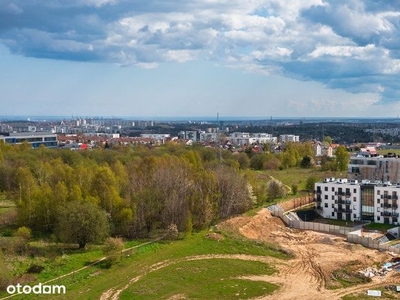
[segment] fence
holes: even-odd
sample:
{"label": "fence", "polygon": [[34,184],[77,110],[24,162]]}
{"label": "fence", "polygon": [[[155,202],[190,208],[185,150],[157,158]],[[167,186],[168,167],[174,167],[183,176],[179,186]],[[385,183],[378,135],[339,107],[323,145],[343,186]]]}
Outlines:
{"label": "fence", "polygon": [[380,250],[385,251],[394,252],[392,253],[400,254],[400,248],[393,246],[385,244],[380,244],[379,241],[375,240],[370,237],[363,237],[355,232],[354,232],[347,234],[347,241],[351,243],[360,244],[366,247]]}
{"label": "fence", "polygon": [[347,235],[351,232],[354,232],[354,228],[345,227],[327,224],[324,224],[315,222],[311,222],[296,220],[291,219],[285,215],[282,209],[277,209],[273,211],[272,210],[272,214],[282,219],[283,222],[289,227],[305,230],[310,230],[328,233],[333,234]]}
{"label": "fence", "polygon": [[272,215],[278,217],[289,227],[305,230],[310,230],[332,234],[338,234],[347,236],[347,241],[351,243],[360,244],[366,247],[380,250],[385,251],[389,251],[395,253],[400,254],[400,248],[384,244],[380,244],[379,241],[373,239],[369,237],[361,237],[361,230],[356,230],[353,228],[339,226],[319,223],[302,221],[290,219],[284,212],[284,210],[277,204],[271,212]]}

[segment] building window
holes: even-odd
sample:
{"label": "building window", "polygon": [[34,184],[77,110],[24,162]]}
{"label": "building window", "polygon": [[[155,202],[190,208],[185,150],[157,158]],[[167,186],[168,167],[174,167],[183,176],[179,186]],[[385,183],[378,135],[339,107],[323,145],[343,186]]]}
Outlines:
{"label": "building window", "polygon": [[326,208],[328,208],[328,203],[325,203],[324,206]]}
{"label": "building window", "polygon": [[353,197],[353,201],[356,202],[357,202],[357,198],[355,197]]}
{"label": "building window", "polygon": [[332,217],[336,216],[335,215],[334,211],[333,213],[332,211]]}
{"label": "building window", "polygon": [[333,188],[332,186],[332,192],[336,191],[335,190],[334,186]]}
{"label": "building window", "polygon": [[353,213],[353,218],[356,219],[357,218],[355,213],[354,215]]}
{"label": "building window", "polygon": [[377,190],[377,195],[380,195],[380,190]]}
{"label": "building window", "polygon": [[380,221],[380,217],[378,215],[377,217],[377,221]]}
{"label": "building window", "polygon": [[380,203],[380,199],[378,197],[377,201],[378,205]]}
{"label": "building window", "polygon": [[328,200],[328,195],[324,195],[324,199],[327,200]]}
{"label": "building window", "polygon": [[334,200],[334,196],[332,194],[332,200]]}
{"label": "building window", "polygon": [[326,185],[324,188],[325,191],[328,191],[328,187]]}
{"label": "building window", "polygon": [[334,208],[334,204],[332,204],[332,208]]}
{"label": "building window", "polygon": [[353,192],[356,193],[356,189],[354,187]]}

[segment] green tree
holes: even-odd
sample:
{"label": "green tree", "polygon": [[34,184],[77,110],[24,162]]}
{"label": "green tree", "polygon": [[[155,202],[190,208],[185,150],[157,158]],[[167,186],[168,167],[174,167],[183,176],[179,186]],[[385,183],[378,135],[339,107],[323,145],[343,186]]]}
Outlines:
{"label": "green tree", "polygon": [[319,181],[318,180],[316,177],[312,176],[308,177],[305,184],[305,188],[309,194],[313,193],[315,187],[315,183]]}
{"label": "green tree", "polygon": [[268,200],[271,201],[275,199],[284,197],[286,195],[286,191],[283,185],[280,181],[273,179],[268,182],[267,188]]}
{"label": "green tree", "polygon": [[350,157],[349,154],[344,146],[340,146],[336,148],[336,152],[335,152],[337,167],[338,171],[343,171],[347,170],[347,168],[349,161]]}
{"label": "green tree", "polygon": [[58,222],[56,230],[57,235],[62,242],[73,243],[77,243],[81,249],[86,247],[87,243],[102,243],[109,234],[109,227],[106,215],[101,209],[92,203],[74,201],[66,204],[58,213]]}
{"label": "green tree", "polygon": [[326,144],[331,145],[333,141],[331,136],[325,136],[323,142],[328,143]]}
{"label": "green tree", "polygon": [[107,259],[106,259],[109,264],[110,265],[114,264],[120,261],[122,257],[122,252],[124,248],[124,244],[122,239],[120,238],[116,238],[110,237],[105,240],[103,247],[103,252],[107,257]]}
{"label": "green tree", "polygon": [[314,166],[314,161],[312,157],[308,155],[306,156],[304,156],[300,163],[300,167],[303,168],[310,168]]}

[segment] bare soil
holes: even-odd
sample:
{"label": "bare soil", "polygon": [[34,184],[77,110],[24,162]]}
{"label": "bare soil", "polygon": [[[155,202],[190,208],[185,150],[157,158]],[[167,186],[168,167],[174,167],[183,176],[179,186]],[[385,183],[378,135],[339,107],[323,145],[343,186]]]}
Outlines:
{"label": "bare soil", "polygon": [[[359,270],[380,265],[384,262],[390,261],[393,257],[388,253],[366,248],[360,245],[347,243],[344,237],[309,231],[304,231],[286,227],[280,219],[271,215],[267,209],[263,209],[254,216],[243,216],[230,219],[218,225],[218,228],[224,231],[244,236],[250,239],[272,243],[280,246],[288,252],[293,254],[294,258],[286,261],[268,256],[240,255],[205,255],[191,256],[175,260],[168,260],[160,262],[151,266],[140,275],[131,279],[129,283],[120,289],[111,289],[102,293],[101,300],[119,300],[120,293],[147,274],[173,264],[183,261],[210,259],[234,259],[264,261],[274,266],[279,271],[272,275],[247,276],[242,278],[249,280],[262,281],[278,284],[280,288],[274,294],[261,297],[256,300],[272,299],[283,300],[303,299],[324,300],[341,299],[344,295],[355,294],[379,287],[396,284],[400,285],[400,274],[393,271],[384,276],[373,277],[371,282],[343,288],[332,276],[333,271],[344,269]],[[223,237],[215,233],[209,233],[207,237],[218,240]],[[172,300],[185,299],[186,295],[178,294],[170,298]]]}
{"label": "bare soil", "polygon": [[259,298],[263,299],[339,299],[346,295],[365,291],[375,287],[391,284],[400,284],[400,275],[396,272],[390,272],[385,276],[373,277],[370,283],[344,288],[338,288],[342,286],[331,276],[334,270],[342,269],[350,267],[355,270],[378,265],[393,258],[388,253],[366,248],[360,245],[347,243],[345,237],[332,235],[311,231],[305,231],[286,227],[280,219],[272,216],[267,209],[263,209],[254,217],[240,217],[231,219],[219,225],[222,230],[234,231],[248,238],[276,244],[293,254],[296,258],[274,265],[279,271],[278,275],[266,276],[258,276],[247,279],[260,280],[278,284],[282,287],[272,295]]}

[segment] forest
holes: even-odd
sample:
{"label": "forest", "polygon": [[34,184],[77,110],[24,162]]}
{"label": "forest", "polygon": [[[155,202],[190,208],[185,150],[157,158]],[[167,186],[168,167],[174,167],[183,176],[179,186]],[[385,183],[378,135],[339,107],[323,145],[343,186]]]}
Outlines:
{"label": "forest", "polygon": [[[139,145],[131,147],[117,146],[110,149],[99,149],[80,151],[41,148],[34,150],[27,144],[12,146],[0,143],[0,197],[13,201],[17,207],[16,221],[19,227],[54,236],[58,241],[78,244],[81,249],[89,243],[102,243],[108,236],[132,238],[143,238],[158,230],[166,230],[172,226],[180,233],[188,233],[206,228],[219,220],[242,213],[269,200],[284,195],[278,191],[283,188],[270,183],[269,191],[265,184],[255,181],[249,170],[285,169],[294,167],[313,168],[314,162],[312,146],[308,143],[289,144],[282,153],[256,153],[250,148],[244,152],[238,153],[196,145],[191,147],[171,142],[160,147],[150,148]],[[346,168],[348,156],[344,149],[338,149],[339,153],[336,160],[326,158],[324,164],[326,168]]]}

